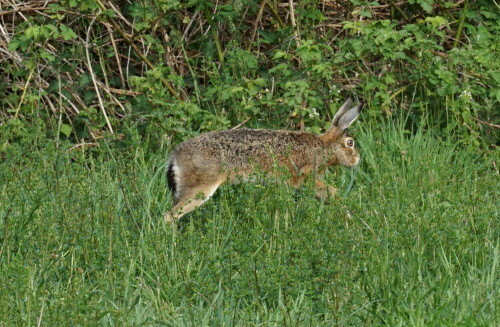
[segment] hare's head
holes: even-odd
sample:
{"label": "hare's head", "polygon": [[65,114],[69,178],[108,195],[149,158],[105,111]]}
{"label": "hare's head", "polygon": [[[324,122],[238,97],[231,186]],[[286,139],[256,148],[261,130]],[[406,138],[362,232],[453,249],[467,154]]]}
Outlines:
{"label": "hare's head", "polygon": [[347,132],[347,128],[354,122],[361,112],[363,106],[363,102],[351,108],[352,100],[348,99],[341,107],[335,115],[333,119],[332,124],[329,130],[320,136],[320,137],[324,144],[329,165],[341,165],[349,167],[357,166],[361,157],[355,147],[355,141]]}

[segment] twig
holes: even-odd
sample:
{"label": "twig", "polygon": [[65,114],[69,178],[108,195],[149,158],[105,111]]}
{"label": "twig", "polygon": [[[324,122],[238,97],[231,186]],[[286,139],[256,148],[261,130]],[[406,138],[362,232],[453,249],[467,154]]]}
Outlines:
{"label": "twig", "polygon": [[45,7],[39,7],[35,8],[25,7],[21,7],[23,8],[18,8],[14,10],[0,12],[0,16],[8,15],[13,14],[24,12],[37,11],[49,10],[51,8]]}
{"label": "twig", "polygon": [[98,146],[98,143],[92,143],[85,142],[77,144],[73,146],[68,150],[73,150],[78,148],[81,147],[86,147],[84,146],[91,147]]}
{"label": "twig", "polygon": [[117,16],[130,27],[132,28],[135,26],[130,22],[123,16],[122,11],[115,6],[112,1],[107,1],[107,2]]}
{"label": "twig", "polygon": [[397,5],[394,1],[395,0],[388,0],[393,8],[397,10],[401,15],[405,21],[409,23],[410,21],[410,20],[407,16]]}
{"label": "twig", "polygon": [[235,126],[231,128],[232,130],[240,128],[242,126],[248,122],[251,118],[252,117],[250,117],[246,119],[242,122]]}
{"label": "twig", "polygon": [[196,19],[199,14],[199,12],[195,12],[195,13],[188,23],[185,29],[184,30],[182,37],[182,41],[180,42],[184,42],[186,39],[186,37],[193,23]]}
{"label": "twig", "polygon": [[93,70],[90,58],[89,49],[89,40],[92,26],[96,19],[100,13],[98,13],[92,20],[89,25],[87,32],[85,43],[85,49],[88,67],[95,89],[98,99],[101,110],[102,111],[109,129],[112,134],[114,134],[113,128],[112,127],[110,123],[99,91],[99,87]]}
{"label": "twig", "polygon": [[124,113],[126,113],[126,110],[122,103],[112,94],[110,89],[109,85],[103,83],[99,81],[97,81],[101,87],[105,90],[109,97],[121,108]]}
{"label": "twig", "polygon": [[[136,96],[142,94],[141,92],[134,91],[122,89],[112,88],[114,87],[108,87],[108,91],[115,94],[129,96]],[[101,83],[103,82],[98,82]]]}
{"label": "twig", "polygon": [[250,49],[251,45],[254,41],[256,36],[256,31],[257,33],[258,26],[262,18],[263,13],[266,3],[266,1],[262,1],[260,8],[255,21],[254,24],[250,40],[248,49]]}
{"label": "twig", "polygon": [[75,104],[73,104],[61,91],[59,95],[62,96],[60,97],[67,101],[70,106],[71,107],[72,107],[76,114],[79,114],[80,112],[78,108],[77,108]]}
{"label": "twig", "polygon": [[268,6],[271,11],[272,14],[277,21],[280,28],[284,28],[285,26],[285,25],[281,19],[278,12],[269,2],[269,0],[264,0],[265,2]]}
{"label": "twig", "polygon": [[221,65],[224,61],[224,56],[221,44],[220,45],[219,35],[218,30],[217,32],[214,28],[212,31],[212,36],[213,36],[217,51],[220,63]]}
{"label": "twig", "polygon": [[28,88],[28,85],[33,75],[34,69],[35,71],[35,65],[31,70],[25,84],[22,95],[15,112],[14,118],[17,118],[20,111],[20,109],[24,101],[25,96]]}
{"label": "twig", "polygon": [[474,120],[478,121],[478,122],[491,127],[498,128],[500,129],[500,125],[498,125],[491,123],[483,121],[477,118],[473,117]]}
{"label": "twig", "polygon": [[459,40],[462,32],[463,24],[464,26],[465,17],[467,13],[469,0],[467,0],[464,2],[464,6],[461,12],[461,14],[459,24],[455,38],[453,45],[453,48],[456,48],[458,45]]}
{"label": "twig", "polygon": [[195,93],[197,100],[198,106],[200,106],[201,108],[200,92],[198,84],[198,78],[195,73],[190,62],[186,51],[183,44],[181,44],[181,50],[184,57],[184,60],[188,68],[193,79],[194,89],[195,87]]}
{"label": "twig", "polygon": [[296,24],[294,8],[293,0],[289,0],[290,19],[292,25],[294,36],[296,43],[297,49],[300,45],[300,43],[298,39],[299,37],[299,33],[297,29],[297,24]]}
{"label": "twig", "polygon": [[115,39],[113,35],[113,33],[110,27],[108,26],[106,26],[115,54],[116,62],[117,60],[117,65],[119,73],[122,83],[123,87],[126,87],[126,84],[123,72],[122,70],[120,58],[118,50]]}

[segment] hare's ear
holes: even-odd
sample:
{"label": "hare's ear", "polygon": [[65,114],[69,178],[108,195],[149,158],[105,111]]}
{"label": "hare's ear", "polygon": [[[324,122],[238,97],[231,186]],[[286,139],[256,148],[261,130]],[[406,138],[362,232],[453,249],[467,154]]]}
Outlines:
{"label": "hare's ear", "polygon": [[352,99],[350,98],[349,97],[339,109],[334,116],[332,120],[332,124],[331,125],[332,127],[337,126],[340,119],[349,108],[350,107],[352,103]]}
{"label": "hare's ear", "polygon": [[336,127],[342,131],[345,131],[357,118],[361,112],[364,105],[364,103],[361,103],[356,106],[346,111],[340,118],[338,122]]}
{"label": "hare's ear", "polygon": [[353,101],[349,98],[341,107],[335,115],[332,121],[332,126],[322,137],[325,142],[327,142],[338,137],[355,121],[361,112],[363,107],[364,103],[360,103],[356,106],[349,109]]}

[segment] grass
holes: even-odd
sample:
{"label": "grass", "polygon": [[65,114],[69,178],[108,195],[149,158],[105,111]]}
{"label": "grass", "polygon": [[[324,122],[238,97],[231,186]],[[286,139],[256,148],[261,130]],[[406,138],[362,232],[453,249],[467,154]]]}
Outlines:
{"label": "grass", "polygon": [[326,178],[339,187],[341,196],[326,204],[316,201],[307,187],[296,195],[282,184],[223,186],[211,201],[190,215],[175,228],[164,223],[160,216],[170,207],[164,172],[164,165],[168,151],[164,145],[155,152],[147,151],[145,146],[104,143],[95,154],[52,143],[26,148],[11,146],[0,163],[0,326],[362,326],[500,326],[500,261],[499,176],[491,160],[498,160],[498,152],[479,154],[439,140],[430,132],[417,131],[411,134],[389,124],[381,127],[361,129],[356,133],[363,160],[359,170],[334,169]]}

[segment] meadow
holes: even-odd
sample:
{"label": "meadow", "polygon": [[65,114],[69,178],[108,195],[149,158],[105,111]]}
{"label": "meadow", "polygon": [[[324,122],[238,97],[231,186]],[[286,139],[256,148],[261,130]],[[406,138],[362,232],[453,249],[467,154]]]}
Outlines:
{"label": "meadow", "polygon": [[[255,0],[150,0],[128,1],[108,0],[16,1],[0,1],[0,327],[37,326],[500,326],[500,59],[500,4],[489,0],[307,0],[299,1]],[[172,203],[166,183],[166,160],[176,144],[201,133],[238,127],[301,130],[321,134],[347,96],[367,104],[351,130],[363,159],[357,169],[331,168],[325,179],[339,191],[328,203],[315,200],[312,181],[296,193],[279,180],[221,186],[212,199],[173,226],[161,219]]]}
{"label": "meadow", "polygon": [[370,127],[360,121],[355,133],[363,160],[357,169],[332,169],[326,179],[339,188],[339,196],[326,203],[314,200],[312,187],[307,187],[296,193],[281,183],[227,185],[218,190],[213,199],[175,225],[166,224],[161,217],[170,205],[170,195],[166,187],[165,164],[171,145],[164,142],[154,152],[144,145],[130,146],[117,139],[105,139],[96,152],[66,143],[47,142],[29,147],[9,147],[0,163],[0,326],[415,326],[498,326],[500,322],[500,282],[499,269],[500,249],[498,152],[475,152],[442,140],[430,130],[409,131],[392,123]]}

